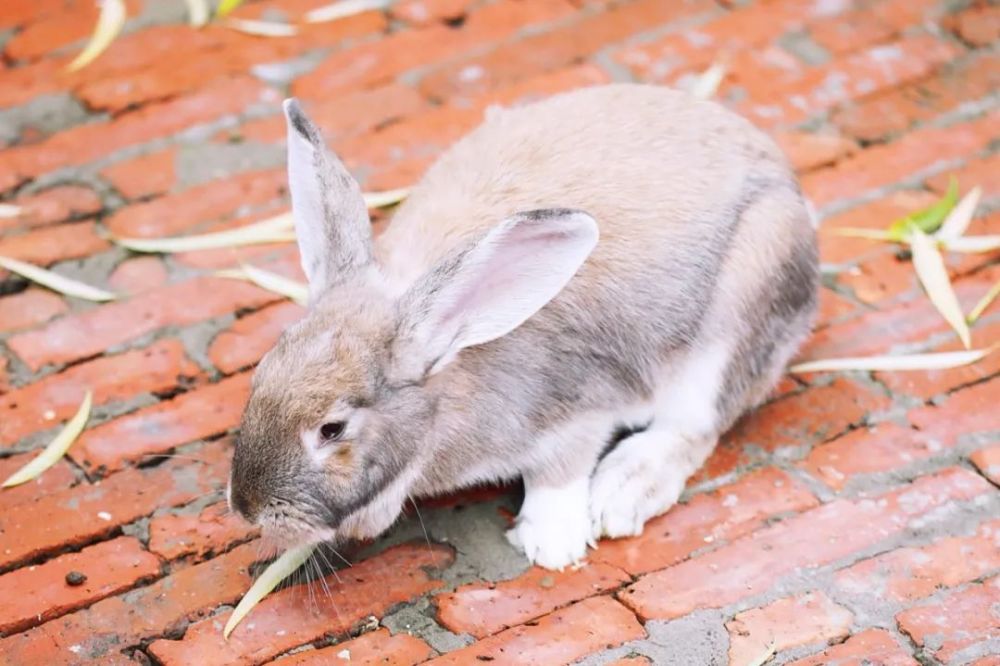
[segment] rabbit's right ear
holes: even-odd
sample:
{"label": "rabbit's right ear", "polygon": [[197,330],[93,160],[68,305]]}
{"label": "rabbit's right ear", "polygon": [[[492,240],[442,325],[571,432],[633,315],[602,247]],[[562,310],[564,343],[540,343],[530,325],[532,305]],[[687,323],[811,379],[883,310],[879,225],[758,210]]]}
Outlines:
{"label": "rabbit's right ear", "polygon": [[338,158],[327,149],[320,132],[304,113],[295,99],[286,99],[283,106],[287,122],[288,176],[295,226],[303,269],[308,279],[311,301],[328,288],[371,263],[373,255],[370,219],[359,186]]}

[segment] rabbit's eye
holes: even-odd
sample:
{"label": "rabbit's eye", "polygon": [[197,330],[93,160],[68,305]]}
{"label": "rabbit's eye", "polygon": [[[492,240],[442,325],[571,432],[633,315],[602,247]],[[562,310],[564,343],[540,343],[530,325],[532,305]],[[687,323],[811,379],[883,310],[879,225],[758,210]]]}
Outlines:
{"label": "rabbit's eye", "polygon": [[341,421],[336,422],[331,422],[323,424],[320,429],[320,436],[324,443],[333,442],[338,440],[343,436],[346,429],[346,423]]}

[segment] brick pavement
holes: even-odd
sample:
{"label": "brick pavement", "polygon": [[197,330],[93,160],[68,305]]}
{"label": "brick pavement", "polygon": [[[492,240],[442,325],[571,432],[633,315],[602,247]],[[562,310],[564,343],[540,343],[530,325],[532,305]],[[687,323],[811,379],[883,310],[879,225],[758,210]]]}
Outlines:
{"label": "brick pavement", "polygon": [[[978,0],[398,0],[388,9],[307,27],[295,38],[255,38],[215,25],[197,31],[185,25],[184,2],[129,0],[127,29],[96,62],[72,76],[64,72],[98,15],[90,0],[5,0],[0,9],[0,201],[23,206],[20,218],[0,218],[0,254],[28,260],[126,295],[101,305],[65,298],[0,271],[0,477],[21,466],[71,416],[87,388],[94,390],[95,416],[66,459],[28,485],[0,492],[0,664],[124,663],[187,664],[423,663],[750,664],[773,650],[773,664],[997,665],[1000,652],[1000,355],[966,368],[931,372],[815,375],[785,380],[772,401],[738,423],[690,486],[682,504],[650,523],[642,537],[601,543],[583,568],[557,573],[528,568],[502,537],[519,500],[516,489],[489,489],[425,503],[382,540],[351,553],[355,566],[272,594],[225,643],[220,630],[263,557],[255,533],[225,511],[223,493],[231,442],[253,365],[302,309],[252,285],[211,276],[243,259],[297,277],[295,250],[286,245],[139,256],[113,246],[107,233],[151,237],[236,227],[286,209],[281,98],[298,95],[368,190],[409,185],[446,145],[477,124],[487,106],[619,79],[683,85],[722,56],[732,63],[717,97],[775,134],[829,227],[880,227],[942,193],[949,173],[986,191],[972,231],[999,233],[1000,5]],[[909,264],[890,247],[824,234],[822,315],[803,357],[956,349],[959,342],[923,296]],[[967,310],[1000,278],[1000,254],[947,257],[958,296]],[[248,1],[236,16],[296,19],[325,0]],[[995,305],[972,331],[977,347],[1000,340],[1000,310]],[[70,570],[88,576],[79,587],[64,582]]]}

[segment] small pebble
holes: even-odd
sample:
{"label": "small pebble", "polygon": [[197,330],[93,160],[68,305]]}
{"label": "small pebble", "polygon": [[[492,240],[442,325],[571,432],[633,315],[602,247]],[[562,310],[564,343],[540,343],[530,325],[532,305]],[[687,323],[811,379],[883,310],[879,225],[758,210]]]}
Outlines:
{"label": "small pebble", "polygon": [[86,575],[78,571],[71,571],[66,574],[65,579],[66,583],[71,586],[78,586],[83,584],[87,579]]}

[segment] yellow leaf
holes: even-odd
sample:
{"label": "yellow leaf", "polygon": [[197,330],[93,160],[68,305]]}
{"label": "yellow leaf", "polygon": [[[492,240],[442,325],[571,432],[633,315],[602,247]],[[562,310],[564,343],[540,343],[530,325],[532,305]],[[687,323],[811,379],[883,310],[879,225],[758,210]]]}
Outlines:
{"label": "yellow leaf", "polygon": [[77,71],[93,61],[106,49],[122,30],[126,19],[126,8],[123,0],[100,0],[100,14],[93,35],[84,49],[67,67],[69,72]]}
{"label": "yellow leaf", "polygon": [[234,229],[197,235],[167,238],[112,238],[114,242],[133,251],[152,253],[172,253],[242,246],[246,245],[295,242],[293,215],[289,212],[265,220]]}
{"label": "yellow leaf", "polygon": [[939,229],[945,219],[955,206],[958,199],[958,183],[955,177],[951,176],[948,189],[944,196],[933,204],[926,208],[907,215],[893,223],[888,230],[896,239],[904,239],[910,232],[911,228],[917,228],[926,233],[931,233]]}
{"label": "yellow leaf", "polygon": [[991,304],[1000,294],[1000,282],[998,280],[984,296],[974,307],[967,317],[967,320],[970,325],[975,323],[987,309]]}
{"label": "yellow leaf", "polygon": [[214,274],[219,277],[247,280],[262,288],[286,297],[298,304],[305,306],[308,302],[308,286],[304,284],[276,273],[255,267],[244,263],[241,269],[220,271]]}
{"label": "yellow leaf", "polygon": [[861,238],[873,240],[892,242],[901,242],[903,241],[890,231],[873,229],[848,227],[830,228],[825,232],[839,236]]}
{"label": "yellow leaf", "polygon": [[88,390],[81,405],[76,413],[55,438],[42,452],[4,481],[1,487],[6,488],[16,486],[33,480],[60,460],[82,431],[90,415],[92,400],[92,392]]}
{"label": "yellow leaf", "polygon": [[762,666],[776,654],[776,645],[772,642],[767,647],[764,653],[763,653],[746,664],[746,666]]}
{"label": "yellow leaf", "polygon": [[115,294],[66,277],[26,262],[11,258],[0,256],[0,267],[20,275],[30,280],[62,294],[96,302],[110,301],[118,298]]}
{"label": "yellow leaf", "polygon": [[185,0],[188,8],[189,24],[195,27],[202,27],[208,23],[210,12],[207,0]]}
{"label": "yellow leaf", "polygon": [[256,36],[275,37],[287,37],[297,35],[298,29],[294,25],[269,21],[230,18],[226,20],[225,25],[237,31]]}
{"label": "yellow leaf", "polygon": [[228,640],[229,635],[248,613],[282,581],[290,575],[309,559],[316,547],[315,543],[288,550],[264,570],[238,604],[232,613],[223,630],[224,639]]}
{"label": "yellow leaf", "polygon": [[409,195],[411,188],[398,188],[398,189],[375,192],[366,192],[362,194],[367,208],[385,208],[399,203]]}
{"label": "yellow leaf", "polygon": [[22,212],[22,208],[19,206],[11,204],[0,204],[0,218],[14,218],[19,216]]}
{"label": "yellow leaf", "polygon": [[341,0],[336,2],[313,9],[305,14],[305,21],[309,23],[318,23],[331,21],[368,11],[383,9],[391,4],[391,0]]}
{"label": "yellow leaf", "polygon": [[691,94],[697,98],[702,99],[708,99],[714,96],[725,77],[728,67],[724,62],[716,62],[697,78],[691,90]]}
{"label": "yellow leaf", "polygon": [[992,235],[964,236],[956,238],[944,239],[940,241],[940,245],[945,249],[955,252],[968,253],[985,253],[1000,250],[1000,234]]}
{"label": "yellow leaf", "polygon": [[216,16],[223,17],[230,13],[242,4],[243,0],[221,0],[216,11]]}
{"label": "yellow leaf", "polygon": [[996,346],[982,350],[976,350],[905,355],[838,358],[808,361],[790,367],[789,372],[795,374],[818,372],[847,371],[890,371],[935,370],[954,368],[977,362],[994,351]]}
{"label": "yellow leaf", "polygon": [[910,240],[913,257],[913,264],[919,278],[931,301],[945,319],[958,334],[964,346],[968,349],[971,344],[969,329],[957,298],[952,288],[944,261],[933,240],[917,227],[913,227],[910,234]]}
{"label": "yellow leaf", "polygon": [[955,239],[963,236],[972,220],[982,194],[982,187],[976,186],[965,195],[951,211],[935,235],[936,239],[943,240]]}

